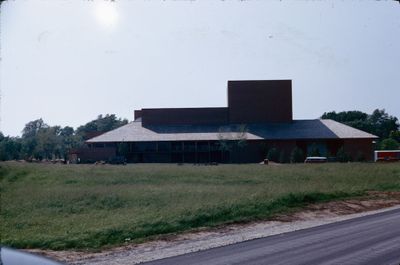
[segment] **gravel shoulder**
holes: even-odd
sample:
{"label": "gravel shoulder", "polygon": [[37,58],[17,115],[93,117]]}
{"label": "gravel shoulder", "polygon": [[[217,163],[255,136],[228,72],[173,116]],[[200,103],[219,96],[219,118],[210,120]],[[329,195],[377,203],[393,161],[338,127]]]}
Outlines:
{"label": "gravel shoulder", "polygon": [[270,220],[241,224],[232,224],[210,229],[210,228],[199,229],[186,233],[162,236],[160,239],[140,244],[132,244],[128,242],[123,246],[105,250],[96,253],[69,251],[62,251],[28,250],[31,252],[38,253],[69,264],[111,265],[122,264],[137,264],[149,261],[227,245],[254,239],[298,230],[335,222],[377,213],[398,208],[400,208],[400,192],[369,192],[367,197],[355,199],[314,204],[309,205],[302,209],[291,213],[277,216]]}

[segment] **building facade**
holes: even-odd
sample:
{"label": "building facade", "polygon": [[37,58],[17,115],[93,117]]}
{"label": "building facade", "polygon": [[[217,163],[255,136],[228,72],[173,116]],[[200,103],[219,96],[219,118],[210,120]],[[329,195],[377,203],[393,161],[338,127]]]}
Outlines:
{"label": "building facade", "polygon": [[278,150],[281,162],[289,162],[289,157],[294,148],[300,148],[305,155],[317,152],[322,156],[335,157],[340,148],[350,157],[354,160],[362,159],[373,160],[373,141],[378,137],[332,120],[293,120],[292,103],[292,80],[261,80],[259,81],[228,81],[228,106],[217,108],[158,108],[135,110],[134,115],[134,120],[126,125],[93,138],[86,141],[87,147],[76,154],[82,161],[107,160],[114,156],[123,155],[129,162],[148,163],[156,162],[163,163],[251,163],[263,161],[270,149]]}

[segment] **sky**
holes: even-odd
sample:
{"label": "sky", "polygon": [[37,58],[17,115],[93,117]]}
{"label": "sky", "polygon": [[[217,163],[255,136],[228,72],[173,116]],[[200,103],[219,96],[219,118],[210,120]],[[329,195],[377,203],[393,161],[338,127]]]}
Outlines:
{"label": "sky", "polygon": [[49,125],[71,126],[76,127],[94,119],[100,114],[112,113],[132,121],[134,109],[165,107],[227,107],[227,80],[240,80],[292,79],[294,119],[314,119],[329,111],[359,110],[370,114],[377,107],[400,119],[400,4],[395,1],[170,1],[97,1],[59,0],[21,1],[2,2],[0,20],[0,86],[1,90],[0,129],[5,135],[20,136],[24,125],[30,121],[41,118]]}

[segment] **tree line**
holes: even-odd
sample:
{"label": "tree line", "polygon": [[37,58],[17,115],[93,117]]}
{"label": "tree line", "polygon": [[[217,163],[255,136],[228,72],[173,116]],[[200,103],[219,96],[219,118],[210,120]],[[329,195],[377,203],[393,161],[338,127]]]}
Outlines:
{"label": "tree line", "polygon": [[[100,115],[95,119],[75,129],[69,126],[51,126],[45,123],[41,118],[27,123],[23,129],[21,137],[4,136],[0,131],[0,160],[16,160],[21,159],[30,160],[35,159],[39,160],[46,159],[67,159],[69,151],[72,149],[82,147],[86,139],[96,133],[103,133],[112,130],[128,123],[127,119],[118,118],[115,114],[108,114],[104,115]],[[378,140],[375,148],[387,150],[400,148],[400,127],[398,118],[388,114],[385,110],[376,109],[370,114],[359,111],[326,112],[320,117],[323,119],[331,119],[378,136]],[[273,149],[268,156],[272,160],[278,160],[282,155]],[[302,155],[299,150],[294,150],[290,155],[292,160],[298,160]],[[236,144],[240,145],[245,144],[239,139]]]}
{"label": "tree line", "polygon": [[21,159],[30,160],[34,159],[38,160],[49,159],[67,159],[69,151],[74,148],[78,148],[84,145],[84,142],[88,136],[94,133],[102,133],[112,130],[128,123],[127,119],[117,118],[115,114],[106,114],[105,116],[100,115],[95,119],[75,129],[69,126],[62,127],[60,126],[50,126],[44,122],[42,118],[28,122],[23,129],[21,137],[4,136],[0,131],[0,161],[11,160],[17,160]]}
{"label": "tree line", "polygon": [[385,150],[395,150],[400,148],[400,126],[398,118],[394,116],[390,115],[383,109],[376,109],[370,114],[365,113],[360,111],[325,112],[321,117],[323,119],[331,119],[361,130],[375,135],[379,137],[376,144],[376,149]]}

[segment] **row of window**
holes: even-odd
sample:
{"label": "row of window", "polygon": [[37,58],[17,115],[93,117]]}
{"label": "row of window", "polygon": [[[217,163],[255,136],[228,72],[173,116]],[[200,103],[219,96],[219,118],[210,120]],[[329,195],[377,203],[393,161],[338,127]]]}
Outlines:
{"label": "row of window", "polygon": [[189,142],[145,142],[123,143],[118,144],[114,143],[95,143],[91,145],[91,147],[100,148],[110,147],[114,147],[121,148],[121,145],[132,153],[139,152],[183,152],[181,151],[188,152],[202,152],[215,151],[220,150],[220,146],[218,142],[199,142],[191,141]]}
{"label": "row of window", "polygon": [[205,163],[216,162],[221,163],[229,161],[229,152],[211,152],[209,153],[186,153],[188,154],[180,153],[172,153],[168,154],[152,153],[133,153],[127,157],[128,162],[139,163]]}

